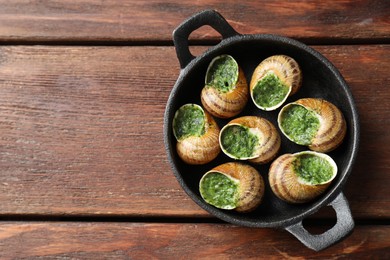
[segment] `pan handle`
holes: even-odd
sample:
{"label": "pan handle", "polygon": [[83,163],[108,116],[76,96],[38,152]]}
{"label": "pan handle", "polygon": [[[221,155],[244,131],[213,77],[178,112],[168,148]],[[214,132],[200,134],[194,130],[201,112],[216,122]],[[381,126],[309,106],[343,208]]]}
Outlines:
{"label": "pan handle", "polygon": [[328,206],[332,206],[336,213],[337,221],[335,225],[331,229],[327,231],[322,234],[316,235],[310,234],[303,226],[301,221],[286,228],[287,232],[288,231],[301,241],[306,246],[316,251],[319,251],[328,247],[332,245],[340,240],[344,238],[351,233],[354,227],[354,223],[348,203],[343,193],[340,193]]}
{"label": "pan handle", "polygon": [[191,60],[195,58],[191,53],[189,49],[188,42],[189,35],[196,30],[202,26],[206,25],[210,25],[214,29],[221,34],[223,39],[231,37],[237,35],[239,35],[221,15],[217,12],[213,10],[206,10],[201,12],[194,15],[185,21],[176,28],[173,33],[173,40],[180,65],[181,69],[185,67],[189,64]]}

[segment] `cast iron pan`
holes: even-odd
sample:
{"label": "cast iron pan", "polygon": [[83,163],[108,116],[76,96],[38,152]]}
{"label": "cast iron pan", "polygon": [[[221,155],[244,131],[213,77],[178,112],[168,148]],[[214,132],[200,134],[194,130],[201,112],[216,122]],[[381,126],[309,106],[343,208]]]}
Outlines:
{"label": "cast iron pan", "polygon": [[[178,59],[181,67],[180,74],[167,102],[164,121],[164,138],[167,154],[177,180],[188,195],[201,207],[213,215],[225,221],[238,225],[250,227],[277,227],[284,228],[295,236],[308,247],[317,251],[332,245],[346,236],[352,231],[354,224],[347,200],[343,194],[342,189],[346,181],[356,157],[359,139],[359,125],[358,116],[350,90],[343,78],[334,66],[321,54],[300,42],[281,36],[265,34],[253,35],[242,35],[236,32],[219,13],[212,10],[206,10],[191,17],[180,25],[173,33],[173,37]],[[203,201],[198,190],[199,181],[203,174],[218,165],[232,160],[222,153],[213,161],[205,165],[199,166],[188,165],[181,161],[176,152],[176,141],[172,132],[172,122],[174,114],[179,107],[187,103],[195,103],[201,105],[200,94],[203,87],[206,70],[208,65],[213,58],[222,54],[230,54],[235,58],[243,70],[249,83],[254,68],[264,59],[272,55],[283,54],[293,57],[301,66],[303,77],[303,84],[298,93],[288,98],[285,104],[306,97],[323,98],[335,104],[345,116],[347,124],[347,135],[342,145],[329,154],[336,162],[339,170],[338,175],[324,194],[313,202],[300,205],[290,205],[278,199],[270,189],[267,176],[270,164],[260,166],[252,164],[260,173],[266,183],[265,197],[262,204],[253,212],[246,214],[217,209]],[[209,25],[222,35],[222,41],[199,56],[195,57],[189,51],[188,40],[189,34],[203,25]],[[337,216],[337,224],[321,235],[312,235],[302,226],[302,220],[327,205],[333,206]],[[277,115],[281,108],[275,111],[267,112],[257,109],[249,98],[247,106],[237,117],[245,115],[257,115],[268,119],[277,127]],[[282,140],[281,154],[309,150],[305,147],[293,144],[281,134]],[[215,119],[221,127],[231,120]]]}

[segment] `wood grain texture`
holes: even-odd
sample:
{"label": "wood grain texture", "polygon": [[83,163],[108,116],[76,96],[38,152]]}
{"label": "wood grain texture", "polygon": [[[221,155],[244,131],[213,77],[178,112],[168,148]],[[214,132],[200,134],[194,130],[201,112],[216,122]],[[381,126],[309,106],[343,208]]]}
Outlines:
{"label": "wood grain texture", "polygon": [[[0,0],[0,41],[34,42],[67,41],[126,41],[130,42],[163,41],[171,41],[172,31],[183,21],[194,14],[205,9],[214,9],[220,12],[238,32],[246,34],[269,33],[280,34],[305,40],[326,39],[362,39],[377,42],[390,37],[390,25],[388,17],[390,7],[387,0],[369,0],[317,1],[313,0],[287,1],[270,0],[264,1],[242,1],[238,2],[234,0],[221,1],[211,0],[189,1],[125,0],[98,1],[84,0],[54,0],[50,1]],[[205,29],[196,32],[192,35],[193,39],[201,40],[208,39],[217,39],[218,35],[213,30]]]}
{"label": "wood grain texture", "polygon": [[317,253],[307,248],[286,231],[273,229],[251,229],[222,224],[217,225],[203,224],[167,224],[117,223],[5,223],[0,223],[0,258],[4,260],[11,259],[150,259],[273,259],[311,258],[332,259],[344,258],[353,259],[388,259],[390,255],[390,226],[358,226],[351,235],[341,242],[329,248]]}
{"label": "wood grain texture", "polygon": [[[125,216],[134,217],[141,216],[204,217],[210,216],[192,202],[181,189],[173,175],[164,150],[162,129],[165,104],[179,72],[179,67],[173,47],[92,47],[2,46],[0,53],[0,215],[10,215]],[[387,195],[390,182],[389,169],[390,122],[388,118],[390,94],[386,87],[390,84],[389,45],[353,46],[315,46],[338,67],[350,86],[360,112],[361,122],[361,143],[357,163],[346,187],[346,195],[356,218],[390,218],[390,199]],[[207,47],[196,47],[195,52],[202,52]]]}

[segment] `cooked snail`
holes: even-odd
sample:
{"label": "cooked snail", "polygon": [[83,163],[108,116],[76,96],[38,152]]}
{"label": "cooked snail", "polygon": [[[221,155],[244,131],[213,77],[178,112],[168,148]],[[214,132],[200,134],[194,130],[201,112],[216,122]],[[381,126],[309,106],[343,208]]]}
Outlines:
{"label": "cooked snail", "polygon": [[255,116],[245,116],[234,119],[224,126],[220,132],[219,141],[222,151],[228,156],[234,159],[244,160],[248,160],[254,163],[266,163],[272,160],[277,154],[281,145],[281,139],[277,130],[271,122],[263,118]]}
{"label": "cooked snail", "polygon": [[304,98],[289,104],[288,104],[282,108],[278,116],[278,124],[283,134],[292,141],[298,144],[307,146],[312,150],[322,152],[328,152],[338,147],[342,142],[346,133],[346,122],[340,110],[334,105],[326,100],[313,98]]}
{"label": "cooked snail", "polygon": [[218,139],[220,130],[214,119],[198,105],[194,104],[187,104],[180,107],[175,113],[173,121],[173,132],[177,142],[176,149],[179,156],[183,161],[189,164],[204,164],[209,162],[216,158],[220,151]]}
{"label": "cooked snail", "polygon": [[293,154],[285,154],[277,158],[271,165],[269,171],[269,181],[271,189],[276,196],[285,201],[291,203],[303,203],[311,201],[325,191],[337,174],[337,166],[331,157],[325,154],[311,151],[306,151]]}
{"label": "cooked snail", "polygon": [[201,178],[199,186],[200,193],[203,199],[208,203],[218,208],[230,210],[234,209],[239,212],[249,212],[253,210],[261,203],[264,193],[264,183],[263,179],[256,169],[251,166],[235,162],[230,162],[218,166],[209,171]]}
{"label": "cooked snail", "polygon": [[258,65],[253,73],[250,83],[250,95],[255,105],[262,110],[275,110],[283,104],[289,95],[294,95],[301,86],[302,80],[301,70],[297,62],[291,57],[284,55],[274,55],[264,60]]}
{"label": "cooked snail", "polygon": [[221,55],[213,59],[209,65],[206,74],[205,81],[205,85],[201,93],[201,100],[202,104],[207,111],[215,117],[224,118],[230,118],[240,113],[246,105],[248,98],[248,88],[245,76],[242,70],[232,56],[228,55]]}

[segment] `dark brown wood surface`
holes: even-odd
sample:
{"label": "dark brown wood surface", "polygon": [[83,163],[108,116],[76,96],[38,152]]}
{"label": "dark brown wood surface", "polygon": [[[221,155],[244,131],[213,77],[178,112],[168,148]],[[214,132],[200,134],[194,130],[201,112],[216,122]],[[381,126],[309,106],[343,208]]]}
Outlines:
{"label": "dark brown wood surface", "polygon": [[[202,216],[207,214],[190,200],[181,189],[175,179],[166,158],[162,133],[163,115],[166,101],[179,71],[173,47],[80,47],[9,46],[0,48],[1,57],[0,84],[1,89],[0,102],[0,131],[2,135],[0,139],[2,172],[0,179],[0,199],[3,214],[82,215],[157,215]],[[390,83],[388,74],[390,50],[388,45],[361,46],[315,46],[341,70],[354,95],[360,113],[362,137],[359,155],[355,169],[346,188],[346,194],[350,201],[354,215],[359,218],[390,217],[390,198],[383,195],[390,180],[388,159],[390,155],[388,149],[377,149],[385,143],[390,143],[390,124],[388,118],[390,91],[380,91]],[[197,48],[198,53],[206,48]]]}
{"label": "dark brown wood surface", "polygon": [[[341,39],[349,41],[353,39],[370,41],[381,40],[387,40],[390,33],[390,25],[389,20],[390,6],[387,0],[365,0],[319,1],[315,0],[285,1],[274,0],[260,1],[244,1],[228,0],[224,1],[210,0],[193,1],[189,0],[176,1],[142,0],[79,1],[69,0],[58,0],[48,1],[0,0],[0,38],[4,41],[55,41],[137,41],[141,42],[150,41],[164,42],[171,41],[172,30],[185,19],[197,12],[206,9],[215,9],[222,13],[227,20],[241,33],[275,33],[287,36],[314,41]],[[194,33],[194,39],[201,40],[208,39],[211,35],[214,39],[218,35],[211,30],[202,30]]]}
{"label": "dark brown wood surface", "polygon": [[[155,223],[151,224],[139,223],[63,223],[59,222],[49,223],[5,223],[0,224],[0,258],[4,260],[17,258],[52,259],[169,259],[176,255],[178,259],[232,259],[288,259],[295,258],[299,259],[314,258],[330,259],[337,258],[359,259],[373,257],[379,259],[388,259],[390,255],[390,245],[389,226],[360,226],[344,241],[318,253],[303,247],[300,242],[284,231],[275,229],[253,229],[234,226],[226,224],[165,224]],[[6,245],[14,245],[7,249]]]}
{"label": "dark brown wood surface", "polygon": [[[320,258],[385,259],[390,257],[390,199],[388,189],[390,182],[390,119],[388,115],[390,111],[390,62],[390,5],[385,1],[178,1],[20,1],[0,1],[0,259],[176,259],[197,258],[240,259]],[[172,29],[195,12],[209,8],[217,9],[239,33],[276,33],[302,40],[323,54],[338,68],[350,87],[358,109],[361,123],[361,143],[356,164],[344,190],[357,224],[352,235],[338,244],[318,253],[308,249],[286,231],[275,229],[251,229],[225,224],[201,209],[182,190],[174,177],[164,150],[162,127],[166,100],[180,72],[171,37]],[[191,34],[192,43],[205,45],[190,47],[193,54],[199,54],[217,42],[219,35],[209,28],[202,28]],[[326,207],[303,223],[314,233],[324,231],[334,223],[334,211]]]}

